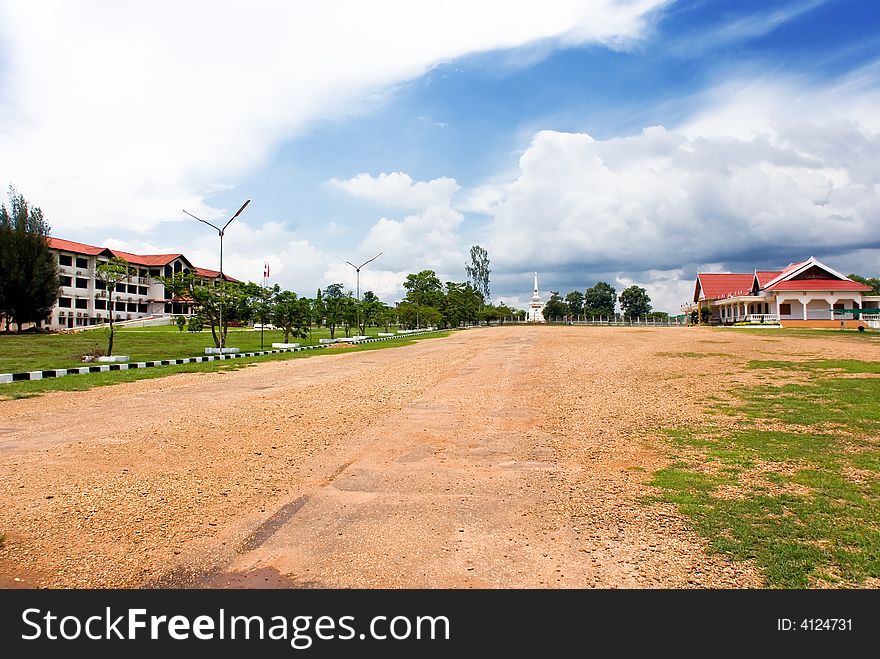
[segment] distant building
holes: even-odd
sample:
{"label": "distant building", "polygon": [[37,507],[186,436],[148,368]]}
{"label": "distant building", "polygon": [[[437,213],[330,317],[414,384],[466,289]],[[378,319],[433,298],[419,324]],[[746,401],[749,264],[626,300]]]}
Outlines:
{"label": "distant building", "polygon": [[872,288],[852,280],[811,257],[805,261],[794,263],[779,271],[755,271],[751,273],[699,273],[696,277],[693,302],[683,307],[686,312],[695,311],[699,314],[708,308],[712,322],[729,325],[739,322],[777,323],[785,327],[841,327],[841,321],[850,326],[861,324],[862,320],[854,320],[853,312],[841,311],[880,307],[880,296],[870,295]]}
{"label": "distant building", "polygon": [[[82,327],[106,322],[110,314],[118,321],[168,314],[190,314],[191,300],[169,295],[159,278],[181,272],[192,272],[203,277],[205,281],[219,282],[219,272],[196,267],[182,254],[141,255],[50,237],[48,241],[50,252],[54,254],[58,262],[61,280],[59,297],[44,326],[50,329],[60,329]],[[95,278],[96,267],[112,257],[123,259],[136,269],[132,276],[117,285],[113,298],[113,309],[108,309],[108,296],[103,282]],[[225,281],[236,281],[225,275]]]}
{"label": "distant building", "polygon": [[534,274],[534,286],[533,295],[529,307],[528,318],[528,322],[539,323],[545,322],[542,311],[543,309],[538,288],[537,275],[537,271]]}

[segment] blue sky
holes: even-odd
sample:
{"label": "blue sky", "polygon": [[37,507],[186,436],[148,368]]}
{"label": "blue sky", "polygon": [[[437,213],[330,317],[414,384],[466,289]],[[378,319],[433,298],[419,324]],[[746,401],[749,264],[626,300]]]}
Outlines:
{"label": "blue sky", "polygon": [[602,278],[620,289],[634,283],[647,287],[658,309],[674,312],[686,301],[697,270],[723,271],[778,267],[814,255],[839,269],[873,275],[880,273],[880,112],[880,4],[866,0],[545,2],[424,5],[330,2],[315,10],[271,4],[193,3],[184,10],[163,1],[147,10],[122,4],[95,16],[93,2],[35,4],[0,0],[0,114],[0,183],[13,185],[44,209],[58,237],[146,252],[181,251],[205,267],[217,267],[217,237],[181,212],[185,209],[207,219],[225,219],[248,198],[253,203],[229,230],[223,266],[236,277],[258,280],[268,259],[275,282],[305,295],[336,280],[354,288],[354,274],[335,254],[359,263],[381,250],[384,255],[361,273],[361,285],[389,302],[401,298],[404,275],[430,266],[445,280],[462,280],[469,246],[478,242],[490,251],[493,299],[524,307],[531,293],[530,271],[539,270],[542,291],[584,289]]}

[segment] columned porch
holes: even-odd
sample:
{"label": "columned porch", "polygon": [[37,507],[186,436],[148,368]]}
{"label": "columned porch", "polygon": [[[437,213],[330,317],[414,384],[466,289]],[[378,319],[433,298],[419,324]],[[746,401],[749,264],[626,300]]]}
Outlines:
{"label": "columned porch", "polygon": [[733,324],[739,322],[772,323],[777,323],[779,319],[777,310],[772,308],[772,299],[762,296],[738,296],[719,300],[714,303],[716,314],[723,324]]}

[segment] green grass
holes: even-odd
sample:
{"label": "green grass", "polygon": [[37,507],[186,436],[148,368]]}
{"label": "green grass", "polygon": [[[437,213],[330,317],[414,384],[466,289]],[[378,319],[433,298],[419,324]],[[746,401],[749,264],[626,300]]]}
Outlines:
{"label": "green grass", "polygon": [[227,372],[269,361],[274,361],[306,358],[323,355],[373,350],[406,346],[424,338],[436,338],[448,336],[450,332],[436,332],[430,334],[413,336],[368,344],[353,345],[342,348],[285,353],[194,364],[160,366],[146,369],[94,373],[81,375],[73,375],[56,378],[0,384],[0,400],[31,397],[52,391],[82,391],[101,386],[105,386],[138,380],[158,378],[181,373],[198,373]]}
{"label": "green grass", "polygon": [[714,428],[665,431],[674,464],[655,473],[652,483],[662,491],[656,499],[675,504],[715,551],[725,552],[738,560],[752,559],[771,587],[800,588],[815,586],[818,579],[837,586],[859,586],[867,578],[880,576],[880,377],[842,377],[846,374],[877,374],[879,364],[849,360],[818,360],[811,362],[751,362],[750,367],[800,371],[809,379],[805,384],[764,385],[734,390],[738,403],[730,408],[740,416],[741,423],[731,431]]}
{"label": "green grass", "polygon": [[[69,334],[0,334],[0,373],[18,372],[82,366],[81,356],[96,349],[107,349],[107,334],[104,328]],[[143,328],[123,328],[115,333],[113,353],[119,355],[128,355],[133,362],[175,358],[183,358],[204,355],[204,348],[214,345],[210,330],[197,333],[179,332],[175,325]],[[247,329],[230,328],[225,345],[240,348],[242,352],[260,350],[260,332]],[[298,342],[304,345],[318,343],[320,338],[329,338],[329,331],[325,328],[314,327],[308,339],[291,338],[291,342]],[[283,342],[283,333],[277,330],[266,330],[263,339],[264,349],[271,349],[272,342]],[[376,328],[368,328],[367,335],[375,335],[380,330]],[[341,330],[336,333],[337,338],[345,335]]]}

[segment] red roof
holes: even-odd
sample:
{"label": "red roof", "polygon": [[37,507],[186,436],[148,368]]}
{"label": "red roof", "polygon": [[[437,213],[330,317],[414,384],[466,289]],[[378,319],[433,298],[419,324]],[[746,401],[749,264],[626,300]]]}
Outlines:
{"label": "red roof", "polygon": [[727,297],[733,295],[749,295],[751,291],[754,280],[754,274],[738,274],[700,273],[698,277],[703,298],[706,299],[718,299]]}
{"label": "red roof", "polygon": [[[196,266],[194,266],[194,274],[204,277],[214,279],[220,277],[220,272],[213,270]],[[224,273],[223,277],[225,281],[237,282],[237,280]]]}
{"label": "red roof", "polygon": [[114,255],[132,264],[148,266],[162,266],[166,265],[175,259],[181,257],[181,254],[139,255],[118,250],[111,250]]}
{"label": "red roof", "polygon": [[781,275],[783,271],[756,271],[756,275],[758,279],[759,286],[762,288],[769,282]]}
{"label": "red roof", "polygon": [[872,287],[850,280],[828,279],[807,279],[803,280],[787,280],[778,282],[765,290],[783,290],[792,291],[796,290],[807,291],[842,291],[846,290],[855,291],[871,291]]}
{"label": "red roof", "polygon": [[76,253],[92,255],[97,255],[108,251],[108,248],[89,245],[72,241],[51,237],[47,238],[49,248]]}

